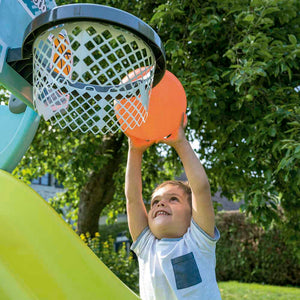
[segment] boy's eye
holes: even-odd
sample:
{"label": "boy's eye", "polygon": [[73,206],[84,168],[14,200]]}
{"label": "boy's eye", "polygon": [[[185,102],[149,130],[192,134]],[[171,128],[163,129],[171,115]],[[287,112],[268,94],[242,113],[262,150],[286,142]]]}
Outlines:
{"label": "boy's eye", "polygon": [[177,197],[171,197],[170,200],[173,201],[179,201]]}
{"label": "boy's eye", "polygon": [[158,203],[158,200],[154,200],[152,203],[152,207]]}

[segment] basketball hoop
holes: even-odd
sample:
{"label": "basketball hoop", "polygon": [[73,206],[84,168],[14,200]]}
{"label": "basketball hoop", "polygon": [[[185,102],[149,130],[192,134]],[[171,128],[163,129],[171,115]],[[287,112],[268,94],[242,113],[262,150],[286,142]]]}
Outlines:
{"label": "basketball hoop", "polygon": [[[28,34],[25,39],[23,51],[28,51],[28,47],[32,46],[33,58],[33,104],[38,113],[54,125],[58,124],[62,129],[67,127],[73,131],[79,129],[83,132],[102,133],[115,132],[120,129],[124,131],[139,126],[146,121],[148,114],[149,99],[152,87],[158,83],[163,76],[165,69],[165,58],[164,51],[159,38],[152,28],[137,18],[123,11],[101,5],[82,4],[78,5],[69,5],[58,7],[37,17],[27,29]],[[122,114],[122,123],[118,122],[116,115],[120,110],[127,112]]]}

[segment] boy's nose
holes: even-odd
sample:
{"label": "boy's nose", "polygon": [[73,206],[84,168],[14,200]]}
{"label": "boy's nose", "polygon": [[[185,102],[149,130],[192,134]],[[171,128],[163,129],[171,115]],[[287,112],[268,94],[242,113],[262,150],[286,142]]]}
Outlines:
{"label": "boy's nose", "polygon": [[157,206],[165,206],[164,202],[162,201],[160,201]]}

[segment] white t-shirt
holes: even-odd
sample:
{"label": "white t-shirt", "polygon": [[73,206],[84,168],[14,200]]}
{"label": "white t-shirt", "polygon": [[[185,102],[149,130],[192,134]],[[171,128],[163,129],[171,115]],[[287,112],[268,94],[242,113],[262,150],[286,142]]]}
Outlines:
{"label": "white t-shirt", "polygon": [[143,231],[131,247],[138,257],[140,277],[140,295],[143,300],[172,300],[178,299],[217,300],[221,299],[220,293],[217,285],[215,273],[215,247],[220,235],[216,227],[214,239],[207,234],[192,220],[191,225],[186,233],[182,238],[174,239],[164,239],[158,240],[152,233],[148,227]]}

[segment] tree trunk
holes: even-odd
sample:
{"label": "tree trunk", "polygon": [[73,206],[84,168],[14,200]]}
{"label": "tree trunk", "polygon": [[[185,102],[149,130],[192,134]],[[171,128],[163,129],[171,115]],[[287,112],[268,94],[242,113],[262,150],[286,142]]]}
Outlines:
{"label": "tree trunk", "polygon": [[118,171],[122,158],[121,148],[124,138],[124,134],[117,137],[112,135],[104,137],[101,145],[100,154],[113,154],[108,157],[107,161],[100,171],[91,173],[89,180],[82,190],[80,196],[78,218],[78,228],[77,230],[78,234],[89,232],[92,236],[98,231],[98,223],[100,214],[104,207],[112,201],[115,190],[115,186],[113,177],[114,173]]}

